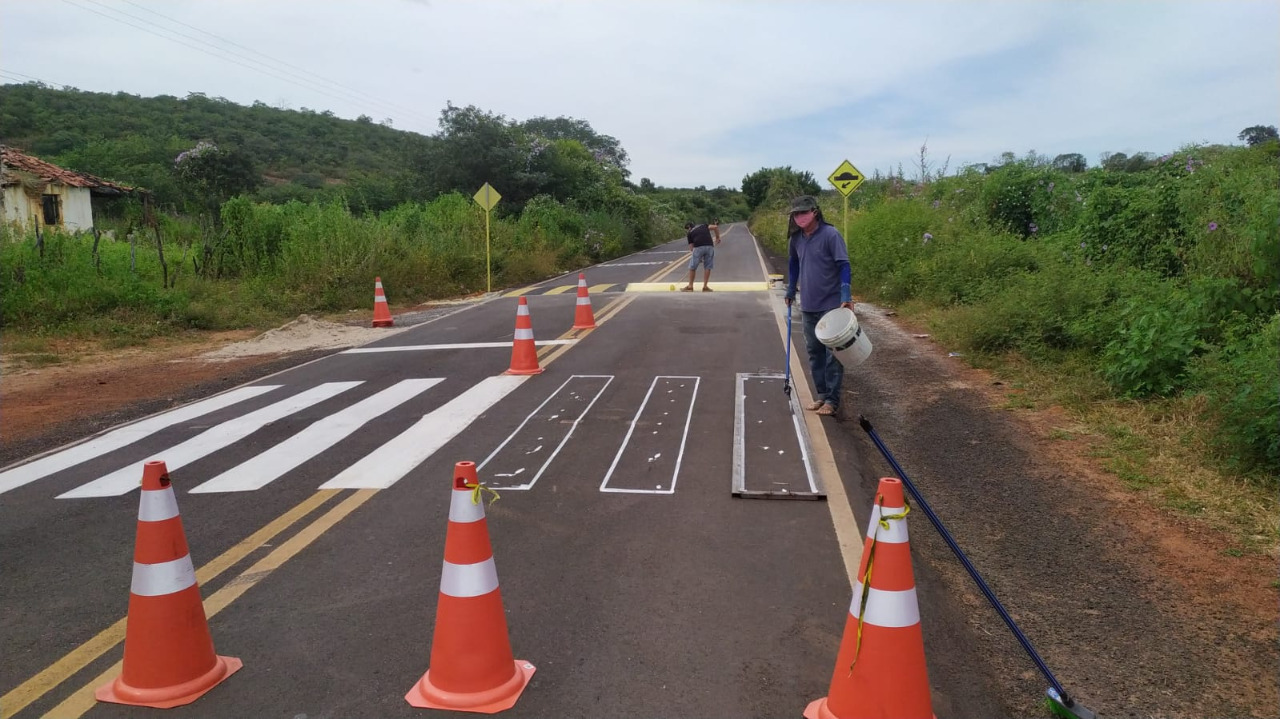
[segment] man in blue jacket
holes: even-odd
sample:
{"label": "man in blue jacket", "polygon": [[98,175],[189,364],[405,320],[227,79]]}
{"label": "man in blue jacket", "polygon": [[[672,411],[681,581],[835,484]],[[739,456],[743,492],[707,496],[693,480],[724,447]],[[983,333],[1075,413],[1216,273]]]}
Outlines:
{"label": "man in blue jacket", "polygon": [[805,408],[823,416],[836,416],[840,405],[843,367],[834,354],[816,338],[816,325],[825,313],[838,307],[853,309],[851,294],[851,271],[845,241],[835,227],[826,223],[814,196],[804,195],[792,200],[789,209],[789,262],[788,281],[785,299],[789,311],[796,296],[799,283],[804,333],[815,392],[815,401]]}

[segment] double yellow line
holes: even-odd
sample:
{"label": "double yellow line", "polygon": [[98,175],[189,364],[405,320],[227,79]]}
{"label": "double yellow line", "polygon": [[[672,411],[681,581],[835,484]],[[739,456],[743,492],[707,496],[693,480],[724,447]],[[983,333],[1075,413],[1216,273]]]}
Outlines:
{"label": "double yellow line", "polygon": [[[374,496],[380,490],[362,489],[354,492],[204,600],[205,615],[211,618],[277,569]],[[119,620],[0,698],[0,716],[11,717],[59,686],[124,640],[128,617]],[[345,490],[320,490],[197,570],[196,579],[202,587],[257,550],[265,546],[287,529],[330,502]],[[120,673],[123,662],[117,662],[45,714],[45,718],[74,719],[81,716],[95,705],[94,690]],[[637,297],[633,295],[615,299],[606,305],[596,319],[597,327],[613,318]],[[539,349],[540,365],[546,366],[575,345],[545,345]],[[686,259],[678,259],[644,280],[652,281],[678,267]],[[568,330],[558,339],[582,339],[594,330]]]}

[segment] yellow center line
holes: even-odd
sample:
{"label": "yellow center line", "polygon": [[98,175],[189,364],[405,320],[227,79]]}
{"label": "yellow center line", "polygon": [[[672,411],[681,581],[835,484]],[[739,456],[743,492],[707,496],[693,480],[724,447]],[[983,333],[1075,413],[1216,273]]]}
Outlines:
{"label": "yellow center line", "polygon": [[[0,708],[11,717],[68,679],[103,654],[124,640],[127,618],[123,618],[70,652],[50,666],[0,698]],[[324,504],[342,490],[320,490],[252,534],[197,570],[196,577],[199,584],[207,583],[254,551],[267,543],[281,532]]]}
{"label": "yellow center line", "polygon": [[[0,698],[0,706],[8,716],[12,716],[57,687],[124,640],[127,617],[118,621],[64,656],[47,668]],[[371,497],[378,490],[360,490],[205,600],[206,616],[211,617]],[[305,516],[317,509],[343,490],[320,490],[197,570],[196,577],[200,585],[209,582]],[[78,717],[94,705],[93,690],[113,677],[121,669],[118,662],[45,716]],[[606,304],[597,320],[597,325],[607,321],[636,299],[632,296],[617,298]],[[575,345],[541,347],[542,365],[553,361]],[[652,281],[683,264],[686,258],[676,259],[644,280]],[[584,338],[591,330],[569,330],[558,339]]]}
{"label": "yellow center line", "polygon": [[[349,514],[373,497],[380,490],[364,489],[357,491],[255,563],[204,601],[205,617],[211,618],[308,546]],[[96,688],[112,680],[122,670],[122,662],[118,662],[44,715],[47,719],[78,719],[98,702],[93,694]],[[320,490],[326,499],[343,490]]]}

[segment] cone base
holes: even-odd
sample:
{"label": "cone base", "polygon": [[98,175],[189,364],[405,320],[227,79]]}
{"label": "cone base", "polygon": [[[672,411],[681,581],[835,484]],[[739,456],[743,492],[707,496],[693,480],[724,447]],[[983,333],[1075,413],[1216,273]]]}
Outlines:
{"label": "cone base", "polygon": [[491,714],[509,709],[515,704],[537,669],[526,661],[517,659],[514,663],[515,672],[510,679],[498,687],[480,692],[466,693],[449,692],[439,689],[430,683],[430,669],[405,696],[406,702],[415,707]]}
{"label": "cone base", "polygon": [[391,319],[387,319],[383,320],[374,320],[371,325],[376,328],[387,327],[393,327],[395,322]]}
{"label": "cone base", "polygon": [[118,677],[111,682],[98,688],[95,692],[96,699],[103,702],[158,708],[168,708],[190,704],[244,666],[241,659],[216,655],[214,667],[201,676],[183,683],[166,687],[154,688],[131,687],[123,683],[122,677]]}
{"label": "cone base", "polygon": [[[810,703],[802,714],[807,719],[848,719],[839,717],[831,711],[827,704],[828,698],[824,697]],[[930,716],[936,719],[936,715],[932,714]]]}
{"label": "cone base", "polygon": [[509,369],[503,373],[509,375],[532,375],[542,373],[544,370],[540,367],[536,367],[531,369]]}
{"label": "cone base", "polygon": [[589,323],[575,323],[573,327],[574,330],[596,329],[596,325],[593,321]]}

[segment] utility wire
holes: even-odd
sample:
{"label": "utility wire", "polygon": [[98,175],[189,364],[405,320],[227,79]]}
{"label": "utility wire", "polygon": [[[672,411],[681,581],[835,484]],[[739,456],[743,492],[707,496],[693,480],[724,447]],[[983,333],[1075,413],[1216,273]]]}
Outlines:
{"label": "utility wire", "polygon": [[[216,58],[332,98],[344,102],[364,102],[357,98],[338,96],[323,88],[315,86],[315,83],[304,84],[305,80],[300,81],[273,72],[274,68],[264,68],[245,63],[221,53],[229,52],[215,47],[217,53],[203,48],[191,45],[169,36],[85,6],[76,4],[73,0],[62,0],[66,4],[153,35],[190,49],[201,52]],[[169,32],[185,37],[190,37],[177,32],[162,28]],[[207,45],[209,44],[194,38],[190,38]],[[145,22],[150,22],[139,18],[133,18]],[[128,17],[135,17],[123,12]]]}
{"label": "utility wire", "polygon": [[393,103],[355,88],[343,84],[295,65],[258,51],[251,48],[166,15],[129,0],[123,0],[123,2],[176,24],[186,27],[208,36],[224,44],[239,48],[281,66],[295,70],[318,79],[328,84],[404,113],[417,116],[416,111]]}
{"label": "utility wire", "polygon": [[0,68],[0,75],[5,75],[10,79],[23,84],[31,81],[35,81],[50,86],[60,86],[63,88],[68,88],[72,86],[44,80],[43,79],[3,68]]}
{"label": "utility wire", "polygon": [[[208,46],[212,51],[193,46],[169,36],[72,2],[68,0],[63,0],[69,4],[181,45],[261,73],[345,102],[353,102],[357,104],[369,104],[368,101],[343,93],[339,96],[331,93],[314,82],[302,77],[294,75],[294,79],[281,76],[293,74],[276,68],[258,67],[261,63],[187,34],[163,26],[146,19],[135,16],[104,4],[95,0],[83,0],[111,12],[158,28],[165,33],[169,33]],[[236,59],[237,57],[254,64],[247,64]]]}

